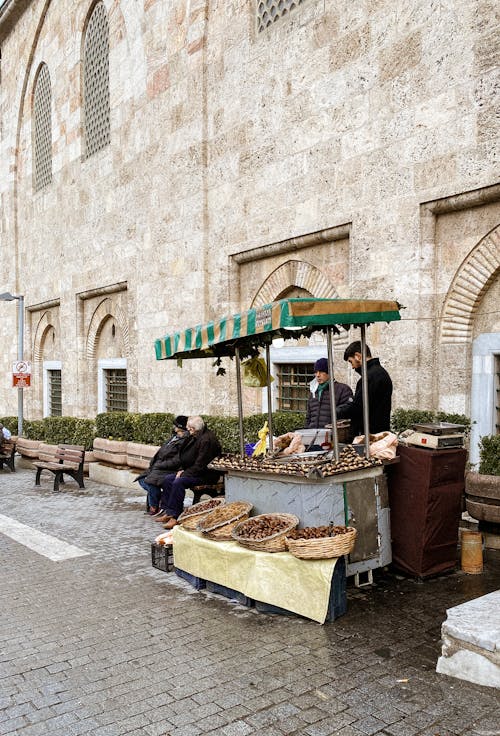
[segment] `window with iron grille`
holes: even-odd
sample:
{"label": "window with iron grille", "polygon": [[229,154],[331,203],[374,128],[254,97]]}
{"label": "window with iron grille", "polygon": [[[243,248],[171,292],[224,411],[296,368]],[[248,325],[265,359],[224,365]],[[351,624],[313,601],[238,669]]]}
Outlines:
{"label": "window with iron grille", "polygon": [[49,184],[52,180],[52,136],[51,113],[51,85],[49,72],[46,64],[41,64],[36,80],[33,99],[33,182],[34,190],[38,191]]}
{"label": "window with iron grille", "polygon": [[127,411],[127,373],[126,369],[107,369],[104,371],[105,377],[105,411],[110,412],[121,411]]}
{"label": "window with iron grille", "polygon": [[103,3],[99,2],[95,7],[89,21],[85,37],[83,62],[84,156],[86,159],[110,143],[110,105],[109,82],[109,30],[107,14]]}
{"label": "window with iron grille", "polygon": [[61,370],[47,370],[48,386],[48,406],[49,416],[62,416],[62,393],[61,386],[62,388]]}
{"label": "window with iron grille", "polygon": [[496,355],[495,358],[495,424],[496,434],[500,434],[500,355]]}
{"label": "window with iron grille", "polygon": [[277,364],[277,371],[278,382],[277,389],[277,409],[281,411],[300,412],[306,412],[307,408],[307,404],[310,394],[309,384],[314,379],[314,367],[312,363],[294,363],[290,364]]}
{"label": "window with iron grille", "polygon": [[304,2],[304,0],[256,0],[257,14],[257,28],[259,33],[263,31],[277,21],[286,16]]}

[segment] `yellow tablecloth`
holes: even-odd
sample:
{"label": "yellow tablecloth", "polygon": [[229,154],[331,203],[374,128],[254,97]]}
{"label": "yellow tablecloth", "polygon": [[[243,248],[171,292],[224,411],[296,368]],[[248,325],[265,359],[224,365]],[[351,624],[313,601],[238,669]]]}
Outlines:
{"label": "yellow tablecloth", "polygon": [[240,592],[253,599],[286,609],[321,623],[326,620],[333,572],[337,558],[326,560],[300,560],[287,552],[269,553],[249,550],[234,542],[216,542],[203,537],[200,533],[186,531],[180,526],[175,526],[173,539],[174,563],[176,567],[193,575]]}

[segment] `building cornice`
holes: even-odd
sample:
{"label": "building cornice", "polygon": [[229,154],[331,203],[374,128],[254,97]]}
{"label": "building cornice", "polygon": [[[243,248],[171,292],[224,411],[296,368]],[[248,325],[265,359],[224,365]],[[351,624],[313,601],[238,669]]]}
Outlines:
{"label": "building cornice", "polygon": [[31,0],[3,0],[3,2],[0,0],[0,44],[9,35],[19,19],[30,4]]}

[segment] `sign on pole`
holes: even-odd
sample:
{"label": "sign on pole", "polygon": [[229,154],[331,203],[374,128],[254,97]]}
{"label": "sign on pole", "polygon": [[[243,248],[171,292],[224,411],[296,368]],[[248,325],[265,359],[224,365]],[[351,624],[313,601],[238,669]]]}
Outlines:
{"label": "sign on pole", "polygon": [[20,360],[13,363],[12,373],[13,387],[18,388],[25,388],[30,387],[31,375],[31,362],[22,360]]}

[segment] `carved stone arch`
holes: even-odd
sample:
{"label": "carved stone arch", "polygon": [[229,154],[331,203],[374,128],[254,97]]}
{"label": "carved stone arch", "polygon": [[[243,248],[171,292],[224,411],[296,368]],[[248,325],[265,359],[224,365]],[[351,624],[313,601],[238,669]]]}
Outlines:
{"label": "carved stone arch", "polygon": [[440,344],[463,343],[469,343],[472,339],[473,319],[482,298],[500,271],[500,224],[485,236],[474,248],[460,266],[455,275],[444,304],[441,321],[440,334]]}
{"label": "carved stone arch", "polygon": [[91,359],[95,358],[97,354],[97,347],[101,330],[105,322],[111,318],[115,318],[120,330],[123,341],[123,345],[124,357],[128,356],[130,351],[128,323],[125,315],[121,307],[113,302],[112,298],[106,297],[99,303],[92,316],[87,334],[86,353],[87,357]]}
{"label": "carved stone arch", "polygon": [[313,265],[305,261],[295,260],[288,260],[273,271],[263,283],[253,299],[251,306],[256,307],[269,303],[275,300],[279,294],[294,286],[305,290],[315,297],[320,298],[337,298],[338,294],[335,288],[320,270]]}
{"label": "carved stone arch", "polygon": [[41,315],[35,328],[33,351],[34,364],[39,365],[43,360],[43,355],[45,340],[48,333],[51,329],[55,329],[52,319],[52,315],[50,310],[47,310]]}

